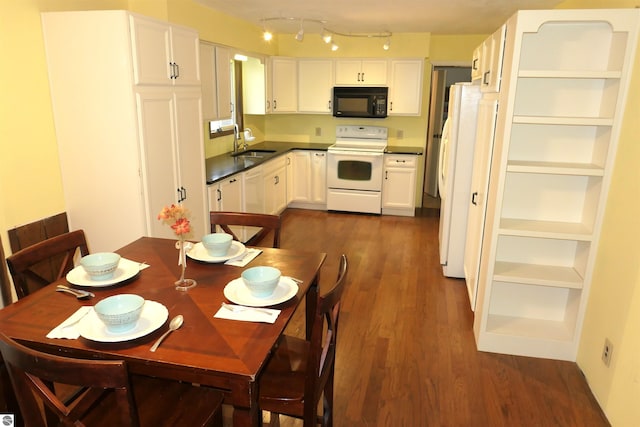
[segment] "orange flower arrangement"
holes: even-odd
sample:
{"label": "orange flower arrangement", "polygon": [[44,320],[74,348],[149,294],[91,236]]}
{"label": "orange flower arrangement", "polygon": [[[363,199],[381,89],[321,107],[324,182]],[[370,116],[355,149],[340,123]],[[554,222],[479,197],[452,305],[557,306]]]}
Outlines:
{"label": "orange flower arrangement", "polygon": [[185,238],[191,233],[191,225],[188,218],[190,214],[188,210],[181,205],[172,204],[164,207],[158,215],[158,220],[165,224],[170,225],[179,240],[176,244],[176,247],[179,251],[179,256],[178,263],[181,267],[181,275],[179,280],[175,282],[176,289],[181,290],[186,290],[193,287],[197,284],[195,280],[191,279],[185,279],[186,259],[186,253],[191,247],[191,243],[185,242]]}
{"label": "orange flower arrangement", "polygon": [[170,225],[174,232],[178,237],[183,238],[191,233],[191,226],[188,218],[190,213],[186,208],[180,205],[171,204],[172,205],[164,207],[158,215],[158,219],[162,221],[165,224]]}

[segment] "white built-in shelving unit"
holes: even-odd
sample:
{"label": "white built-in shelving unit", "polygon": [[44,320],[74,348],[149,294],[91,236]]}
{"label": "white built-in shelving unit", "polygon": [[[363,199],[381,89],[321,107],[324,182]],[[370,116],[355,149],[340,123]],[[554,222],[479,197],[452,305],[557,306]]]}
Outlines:
{"label": "white built-in shelving unit", "polygon": [[586,306],[611,174],[613,168],[628,84],[638,39],[639,10],[620,9],[606,10],[583,10],[520,11],[507,22],[503,69],[500,91],[479,275],[478,303],[474,328],[479,350],[567,360],[575,360]]}

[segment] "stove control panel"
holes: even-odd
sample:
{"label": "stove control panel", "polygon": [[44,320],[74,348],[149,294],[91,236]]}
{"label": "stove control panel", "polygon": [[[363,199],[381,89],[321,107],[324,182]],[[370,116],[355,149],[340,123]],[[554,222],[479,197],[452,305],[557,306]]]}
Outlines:
{"label": "stove control panel", "polygon": [[384,127],[374,126],[343,125],[342,125],[336,127],[336,138],[339,139],[351,138],[360,139],[365,139],[388,140],[388,128]]}

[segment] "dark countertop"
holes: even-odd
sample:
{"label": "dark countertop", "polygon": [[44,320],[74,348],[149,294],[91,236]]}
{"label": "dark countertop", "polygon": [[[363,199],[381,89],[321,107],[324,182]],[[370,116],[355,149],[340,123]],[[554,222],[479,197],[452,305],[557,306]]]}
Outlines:
{"label": "dark countertop", "polygon": [[[206,181],[208,185],[226,178],[237,173],[245,171],[264,163],[269,160],[284,154],[292,150],[314,150],[325,151],[334,143],[314,143],[286,142],[267,141],[249,146],[248,150],[273,150],[273,153],[264,153],[264,157],[258,158],[242,158],[234,157],[229,153],[222,154],[205,160],[206,166]],[[422,149],[415,147],[387,147],[387,153],[398,154],[407,154],[422,155]]]}
{"label": "dark countertop", "polygon": [[422,155],[424,150],[420,147],[400,146],[387,146],[385,153],[388,154],[397,154],[418,155]]}

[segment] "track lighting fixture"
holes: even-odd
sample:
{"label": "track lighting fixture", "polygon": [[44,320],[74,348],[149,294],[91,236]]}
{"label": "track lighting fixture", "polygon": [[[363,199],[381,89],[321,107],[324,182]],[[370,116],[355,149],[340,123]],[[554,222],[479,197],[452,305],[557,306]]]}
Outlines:
{"label": "track lighting fixture", "polygon": [[313,19],[286,17],[273,17],[271,18],[265,18],[261,20],[263,27],[263,36],[266,41],[271,40],[272,34],[266,30],[265,23],[269,21],[300,21],[300,26],[298,31],[295,36],[295,40],[301,43],[304,39],[304,32],[305,34],[304,24],[315,24],[321,27],[320,34],[323,41],[327,44],[330,44],[331,51],[335,51],[339,48],[335,41],[335,36],[345,37],[374,38],[387,38],[382,48],[389,51],[392,33],[387,31],[379,33],[345,33],[329,29],[325,25],[327,21]]}

